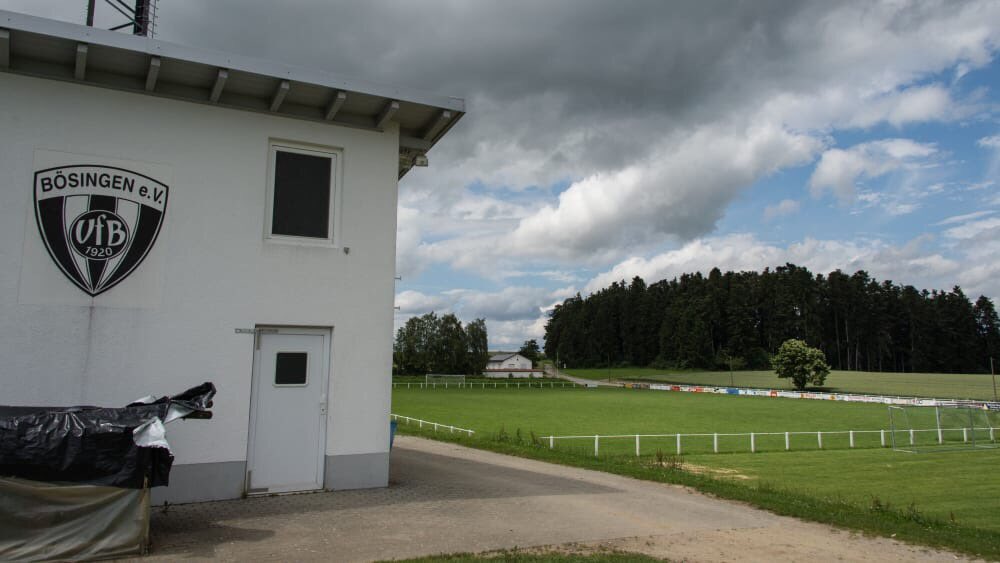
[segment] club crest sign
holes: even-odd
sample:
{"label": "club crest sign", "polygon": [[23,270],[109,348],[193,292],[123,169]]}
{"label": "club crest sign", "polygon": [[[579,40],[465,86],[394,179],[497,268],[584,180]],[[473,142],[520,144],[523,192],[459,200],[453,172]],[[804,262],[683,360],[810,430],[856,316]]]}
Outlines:
{"label": "club crest sign", "polygon": [[125,169],[100,165],[71,165],[37,171],[34,176],[35,213],[38,229],[51,258],[70,281],[93,298],[121,282],[141,264],[155,243],[163,222],[168,196],[168,186],[150,177]]}

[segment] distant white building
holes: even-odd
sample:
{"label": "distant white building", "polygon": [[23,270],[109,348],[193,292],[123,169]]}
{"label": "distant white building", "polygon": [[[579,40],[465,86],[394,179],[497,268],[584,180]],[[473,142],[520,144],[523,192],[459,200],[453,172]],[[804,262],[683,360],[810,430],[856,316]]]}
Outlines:
{"label": "distant white building", "polygon": [[518,353],[500,353],[490,357],[483,375],[489,378],[507,378],[542,377],[543,373],[541,369],[533,369],[532,362],[530,359]]}

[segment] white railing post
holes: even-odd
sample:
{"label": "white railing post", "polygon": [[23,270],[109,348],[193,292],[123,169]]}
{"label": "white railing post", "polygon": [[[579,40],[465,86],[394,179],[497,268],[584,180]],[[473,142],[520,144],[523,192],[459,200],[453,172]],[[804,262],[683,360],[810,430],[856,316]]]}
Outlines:
{"label": "white railing post", "polygon": [[713,451],[714,453],[718,453],[718,433],[714,433],[713,438]]}
{"label": "white railing post", "polygon": [[989,434],[990,440],[991,442],[995,441],[994,430],[995,429],[991,426],[989,429]]}
{"label": "white railing post", "polygon": [[549,447],[550,449],[554,449],[554,438],[555,437],[551,436],[549,438]]}
{"label": "white railing post", "polygon": [[419,428],[422,428],[423,422],[423,420],[418,419],[419,423]]}
{"label": "white railing post", "polygon": [[943,430],[939,425],[937,429],[938,438],[938,442],[939,444],[943,444]]}
{"label": "white railing post", "polygon": [[818,449],[822,449],[823,447],[822,436],[822,432],[817,432]]}
{"label": "white railing post", "polygon": [[598,457],[599,451],[599,435],[595,435],[594,448],[594,453],[595,457]]}
{"label": "white railing post", "polygon": [[883,429],[881,430],[880,431],[880,441],[881,447],[886,447],[886,439],[885,430]]}
{"label": "white railing post", "polygon": [[785,447],[786,451],[790,450],[790,434],[789,432],[785,432]]}
{"label": "white railing post", "polygon": [[755,453],[755,433],[751,432],[750,435],[750,445],[751,453]]}
{"label": "white railing post", "polygon": [[438,430],[438,423],[433,423],[433,428],[434,432],[437,432]]}
{"label": "white railing post", "polygon": [[855,441],[854,437],[855,435],[853,430],[849,430],[849,447],[854,449],[855,445]]}
{"label": "white railing post", "polygon": [[637,434],[635,437],[635,451],[636,457],[640,457],[640,436]]}
{"label": "white railing post", "polygon": [[964,426],[962,430],[963,432],[963,442],[967,443],[968,441],[968,437],[967,428],[964,428]]}
{"label": "white railing post", "polygon": [[681,434],[678,433],[676,436],[676,451],[677,455],[681,455],[682,451],[681,440]]}
{"label": "white railing post", "polygon": [[910,445],[914,445],[915,443],[915,438],[914,429],[911,428],[909,431],[909,441]]}
{"label": "white railing post", "polygon": [[407,382],[407,389],[410,389],[411,387],[411,383],[409,382]]}
{"label": "white railing post", "polygon": [[450,433],[454,433],[454,428],[455,430],[454,426],[449,426]]}

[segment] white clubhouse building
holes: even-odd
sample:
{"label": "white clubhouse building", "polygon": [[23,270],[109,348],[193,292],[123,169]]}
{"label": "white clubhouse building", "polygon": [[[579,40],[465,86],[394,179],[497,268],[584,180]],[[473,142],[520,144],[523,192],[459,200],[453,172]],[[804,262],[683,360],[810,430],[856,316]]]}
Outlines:
{"label": "white clubhouse building", "polygon": [[280,492],[386,486],[388,477],[397,182],[464,114],[463,100],[343,79],[332,75],[0,10],[0,270],[0,404],[121,406],[147,394],[168,395],[209,380],[218,388],[212,419],[170,423],[167,437],[176,456],[168,487],[154,490],[154,501],[187,502]]}

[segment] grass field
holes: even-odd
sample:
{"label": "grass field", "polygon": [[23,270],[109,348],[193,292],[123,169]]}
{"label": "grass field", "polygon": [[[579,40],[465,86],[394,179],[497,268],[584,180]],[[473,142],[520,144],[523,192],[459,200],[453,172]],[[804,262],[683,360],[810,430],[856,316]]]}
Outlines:
{"label": "grass field", "polygon": [[[879,373],[873,372],[833,371],[827,379],[824,389],[829,391],[907,396],[993,400],[994,396],[991,374]],[[610,373],[611,379],[620,379],[718,386],[731,385],[730,372],[660,370],[652,368],[611,368]],[[736,386],[761,388],[792,389],[791,381],[777,378],[773,371],[735,371],[731,377]],[[578,377],[595,380],[606,380],[610,376],[607,368],[567,369],[565,373]]]}
{"label": "grass field", "polygon": [[[884,405],[613,389],[519,390],[396,390],[393,394],[393,412],[477,430],[477,439],[487,439],[502,427],[512,436],[519,430],[526,441],[532,432],[537,436],[654,433],[813,431],[880,429],[888,427],[887,409]],[[993,501],[1000,492],[1000,482],[994,471],[1000,462],[1000,450],[923,454],[907,454],[877,447],[878,443],[866,443],[867,449],[831,449],[818,452],[812,439],[793,444],[793,452],[783,452],[783,442],[758,442],[759,453],[706,454],[710,447],[710,437],[701,444],[685,443],[683,460],[709,475],[749,486],[772,486],[824,502],[845,503],[854,507],[889,506],[964,526],[1000,532],[1000,503]],[[633,440],[601,442],[602,457],[628,459],[634,451]],[[593,440],[584,440],[559,450],[580,459],[593,458]],[[643,455],[653,457],[657,449],[672,455],[674,441],[645,439]],[[847,443],[832,443],[833,437],[823,440],[826,448],[847,448]]]}
{"label": "grass field", "polygon": [[911,507],[928,516],[972,527],[1000,531],[1000,503],[983,500],[995,498],[1000,491],[1000,483],[995,475],[995,467],[1000,461],[1000,451],[995,450],[918,454],[907,454],[884,449],[851,450],[686,456],[685,462],[722,471],[724,475],[741,476],[783,487],[815,497],[847,501],[862,506],[869,506],[874,502],[887,503],[894,508],[907,510]]}
{"label": "grass field", "polygon": [[[466,376],[464,381],[468,383],[481,383],[485,382],[489,383],[504,382],[531,382],[535,383],[540,382],[557,382],[562,383],[567,381],[563,379],[547,377],[526,378],[490,378],[479,376]],[[426,381],[425,376],[394,375],[391,380],[395,383],[423,383]],[[437,383],[444,383],[445,379],[438,379]],[[455,383],[455,381],[447,380],[451,383]]]}

